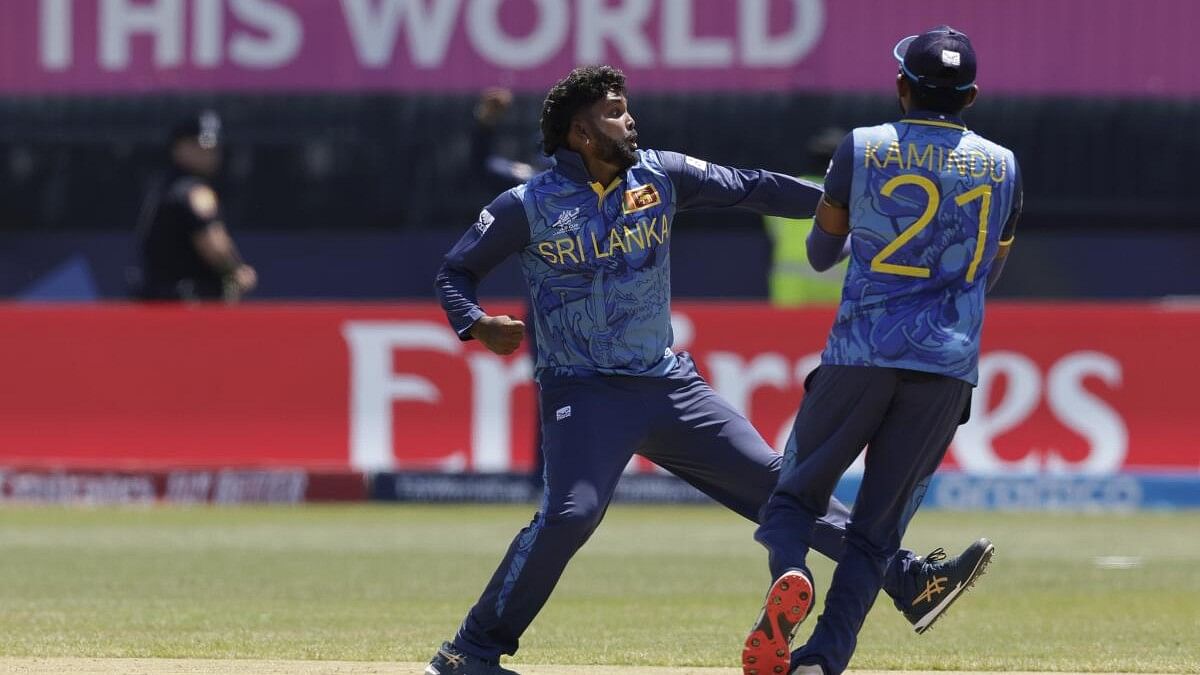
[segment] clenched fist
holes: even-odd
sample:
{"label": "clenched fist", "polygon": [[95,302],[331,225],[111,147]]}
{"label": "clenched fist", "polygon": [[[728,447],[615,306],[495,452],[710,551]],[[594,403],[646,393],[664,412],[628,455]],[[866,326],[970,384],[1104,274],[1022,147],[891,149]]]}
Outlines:
{"label": "clenched fist", "polygon": [[491,351],[500,355],[509,355],[516,351],[523,339],[524,333],[524,323],[509,316],[484,316],[473,325],[470,330],[471,336],[478,340]]}

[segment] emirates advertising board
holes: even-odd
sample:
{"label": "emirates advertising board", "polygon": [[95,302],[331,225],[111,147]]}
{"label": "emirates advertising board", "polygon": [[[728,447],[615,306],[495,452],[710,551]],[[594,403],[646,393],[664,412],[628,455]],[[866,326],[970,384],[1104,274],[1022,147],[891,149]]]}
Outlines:
{"label": "emirates advertising board", "polygon": [[[332,474],[468,476],[528,473],[534,467],[536,430],[533,367],[528,353],[500,357],[456,336],[434,303],[387,305],[249,305],[241,307],[11,306],[1,308],[0,358],[7,385],[0,390],[0,466],[12,467],[0,481],[0,498],[12,496],[14,471],[236,471],[301,469]],[[1194,431],[1200,365],[1187,346],[1200,343],[1200,310],[1146,305],[994,304],[989,307],[971,421],[960,429],[928,498],[967,508],[1039,506],[1141,506],[1197,499],[1200,457]],[[832,309],[783,310],[756,303],[675,303],[672,312],[677,350],[688,350],[715,389],[746,414],[773,447],[783,448],[809,372],[818,365]],[[247,484],[214,473],[190,493],[180,477],[174,482],[176,494],[191,494],[226,480],[235,494]],[[309,487],[258,481],[262,494],[304,494]],[[658,468],[638,458],[628,469],[632,475],[658,475]],[[521,315],[521,305],[501,302],[488,309]]]}

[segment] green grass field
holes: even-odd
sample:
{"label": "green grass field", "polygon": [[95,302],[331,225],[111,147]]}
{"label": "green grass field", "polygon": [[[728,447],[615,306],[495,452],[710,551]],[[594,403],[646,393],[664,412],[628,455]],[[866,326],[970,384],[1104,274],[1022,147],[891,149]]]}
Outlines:
{"label": "green grass field", "polygon": [[[454,631],[515,533],[531,516],[532,507],[343,506],[282,508],[103,509],[1,508],[0,520],[0,655],[422,661]],[[1200,513],[1118,515],[964,514],[919,513],[906,543],[922,553],[941,544],[954,552],[981,533],[992,537],[998,552],[988,575],[930,633],[917,637],[888,601],[880,600],[867,620],[854,669],[1200,672]],[[742,641],[767,584],[764,552],[752,542],[750,524],[715,507],[617,507],[568,569],[555,595],[527,634],[515,664],[736,665]],[[1105,556],[1137,557],[1135,567],[1096,564]],[[827,584],[831,565],[817,561],[818,589]]]}

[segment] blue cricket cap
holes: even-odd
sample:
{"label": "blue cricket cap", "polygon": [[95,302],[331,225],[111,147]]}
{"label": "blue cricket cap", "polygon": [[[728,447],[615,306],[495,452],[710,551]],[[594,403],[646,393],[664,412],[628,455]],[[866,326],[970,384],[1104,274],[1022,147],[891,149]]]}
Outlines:
{"label": "blue cricket cap", "polygon": [[976,77],[976,55],[969,39],[965,34],[945,25],[940,25],[921,34],[907,37],[898,42],[894,49],[894,55],[901,65],[901,70],[910,81],[928,88],[967,90],[974,84]]}

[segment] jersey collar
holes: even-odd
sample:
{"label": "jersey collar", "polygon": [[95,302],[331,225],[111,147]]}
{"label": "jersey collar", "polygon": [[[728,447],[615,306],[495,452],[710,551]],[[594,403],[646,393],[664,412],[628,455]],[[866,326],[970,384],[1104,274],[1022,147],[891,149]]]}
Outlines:
{"label": "jersey collar", "polygon": [[560,148],[554,152],[555,170],[571,180],[579,183],[588,184],[592,181],[580,154],[565,148]]}
{"label": "jersey collar", "polygon": [[[565,148],[559,148],[553,155],[555,162],[554,168],[566,177],[574,181],[584,184],[592,184],[593,181],[580,154]],[[631,168],[642,165],[643,159],[643,150],[637,150],[637,160]]]}
{"label": "jersey collar", "polygon": [[965,131],[969,130],[960,117],[926,110],[913,110],[904,116],[900,121],[910,123],[955,129]]}

